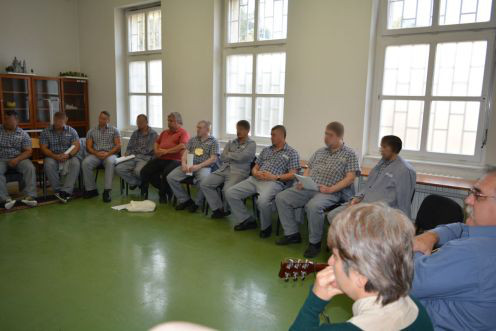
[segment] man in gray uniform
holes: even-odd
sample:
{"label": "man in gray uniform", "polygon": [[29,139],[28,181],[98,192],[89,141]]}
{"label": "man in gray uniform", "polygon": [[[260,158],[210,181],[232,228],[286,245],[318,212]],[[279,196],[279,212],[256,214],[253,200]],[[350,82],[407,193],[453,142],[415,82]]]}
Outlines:
{"label": "man in gray uniform", "polygon": [[308,176],[318,185],[319,191],[304,189],[301,183],[277,195],[276,203],[285,236],[276,241],[278,245],[284,245],[301,242],[301,237],[299,231],[299,225],[294,210],[304,207],[308,218],[309,236],[309,245],[303,256],[310,258],[317,256],[320,251],[325,216],[323,210],[341,201],[351,189],[355,179],[360,171],[358,159],[354,151],[343,143],[344,126],[338,122],[331,122],[326,126],[325,139],[326,147],[317,150],[310,159],[303,175]]}
{"label": "man in gray uniform", "polygon": [[260,221],[261,225],[260,238],[266,238],[270,237],[272,229],[272,216],[274,197],[280,192],[286,188],[288,183],[294,179],[294,175],[300,167],[298,152],[286,143],[286,128],[280,124],[271,129],[271,136],[272,146],[264,148],[256,160],[256,163],[252,171],[252,176],[241,182],[231,187],[226,193],[226,197],[234,216],[238,223],[233,230],[240,231],[257,228],[257,224],[254,218],[247,210],[244,201],[247,198],[258,193],[257,206],[260,213]]}
{"label": "man in gray uniform", "polygon": [[14,169],[22,174],[25,198],[21,200],[24,204],[33,207],[37,205],[36,196],[37,196],[36,187],[36,173],[35,168],[30,159],[32,152],[32,142],[30,136],[22,129],[18,125],[18,114],[13,110],[6,110],[5,113],[3,125],[0,125],[0,201],[4,203],[4,209],[10,209],[15,205],[16,201],[11,199],[8,194],[5,173],[9,169]]}
{"label": "man in gray uniform", "polygon": [[141,178],[140,174],[142,169],[146,164],[150,160],[154,157],[154,144],[158,135],[153,129],[148,126],[148,119],[146,115],[141,114],[137,116],[136,122],[138,129],[133,132],[129,141],[126,151],[125,156],[134,155],[134,158],[120,163],[115,167],[115,172],[129,184],[132,191],[134,189],[141,184]]}
{"label": "man in gray uniform", "polygon": [[[210,174],[212,169],[217,163],[219,151],[219,145],[216,139],[210,135],[211,129],[211,122],[203,120],[197,123],[197,136],[190,139],[186,145],[186,149],[183,151],[181,165],[170,172],[167,176],[167,180],[178,202],[175,210],[182,210],[187,209],[193,213],[197,211],[198,207],[202,204],[204,197],[202,192],[199,188],[194,202],[184,189],[180,182],[192,174],[195,178],[195,183],[198,189],[202,181]],[[193,154],[193,165],[187,165],[187,154]]]}
{"label": "man in gray uniform", "polygon": [[374,202],[381,201],[392,207],[400,210],[409,217],[411,216],[411,202],[415,190],[416,178],[416,173],[413,167],[399,155],[402,148],[402,142],[400,138],[394,135],[384,136],[381,140],[381,152],[382,158],[376,166],[370,172],[364,188],[346,204],[332,210],[327,216],[330,224],[335,216],[346,207],[363,202],[369,203]]}
{"label": "man in gray uniform", "polygon": [[[75,129],[67,125],[67,115],[63,112],[58,112],[54,114],[54,123],[52,126],[45,128],[41,134],[40,141],[40,146],[41,150],[45,156],[44,163],[44,169],[47,177],[55,193],[55,195],[62,203],[66,203],[70,198],[73,192],[74,186],[80,171],[80,161],[75,155],[79,152],[80,146],[79,137]],[[68,153],[66,153],[71,146],[75,147]]]}
{"label": "man in gray uniform", "polygon": [[251,169],[250,167],[255,157],[256,147],[256,143],[248,137],[250,129],[250,123],[245,120],[241,120],[236,124],[237,134],[237,138],[228,142],[225,146],[220,158],[222,164],[220,168],[202,181],[201,185],[201,189],[212,211],[212,218],[217,219],[227,216],[221,198],[217,189],[223,183],[223,187],[224,197],[229,188],[245,179],[249,176]]}
{"label": "man in gray uniform", "polygon": [[88,154],[82,162],[82,167],[85,186],[85,198],[90,198],[98,196],[93,170],[103,164],[105,171],[105,179],[103,197],[103,202],[110,202],[112,185],[116,155],[121,150],[121,143],[119,130],[109,124],[110,119],[110,115],[107,111],[102,111],[99,116],[99,125],[95,128],[91,129],[87,134],[86,146]]}

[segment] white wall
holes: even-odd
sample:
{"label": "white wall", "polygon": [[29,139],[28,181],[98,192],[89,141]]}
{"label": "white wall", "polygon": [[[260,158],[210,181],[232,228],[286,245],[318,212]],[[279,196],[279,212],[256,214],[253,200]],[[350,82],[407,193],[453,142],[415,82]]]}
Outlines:
{"label": "white wall", "polygon": [[0,72],[4,72],[5,68],[10,65],[14,57],[26,61],[28,69],[33,68],[36,74],[51,76],[58,76],[60,71],[79,71],[78,23],[77,0],[0,0]]}

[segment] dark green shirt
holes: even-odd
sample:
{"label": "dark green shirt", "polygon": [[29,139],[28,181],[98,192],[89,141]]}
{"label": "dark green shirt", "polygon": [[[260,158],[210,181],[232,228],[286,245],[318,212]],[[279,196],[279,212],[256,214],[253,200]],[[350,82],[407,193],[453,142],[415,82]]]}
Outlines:
{"label": "dark green shirt", "polygon": [[[320,325],[320,314],[322,313],[329,302],[321,299],[314,294],[310,289],[310,293],[305,302],[292,326],[290,327],[289,331],[314,330],[353,331],[362,330],[350,322],[325,324]],[[424,307],[416,300],[413,299],[419,310],[419,313],[416,320],[409,326],[402,330],[409,331],[431,331],[433,328],[431,321]]]}

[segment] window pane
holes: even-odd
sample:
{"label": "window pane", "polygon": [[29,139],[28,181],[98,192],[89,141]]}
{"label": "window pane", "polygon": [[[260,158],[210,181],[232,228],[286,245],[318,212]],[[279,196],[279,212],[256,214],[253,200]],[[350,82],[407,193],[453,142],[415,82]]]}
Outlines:
{"label": "window pane", "polygon": [[253,55],[231,55],[227,57],[227,66],[226,89],[227,93],[252,93],[252,75],[253,59]]}
{"label": "window pane", "polygon": [[261,137],[271,137],[271,128],[276,125],[284,123],[283,122],[284,98],[280,97],[260,97],[256,99],[256,110],[255,114],[256,118],[255,123],[255,135]]}
{"label": "window pane", "polygon": [[151,93],[162,93],[162,61],[160,60],[153,60],[148,62],[148,71],[149,75],[148,88],[148,92]]}
{"label": "window pane", "polygon": [[260,0],[259,5],[259,37],[258,35],[259,40],[285,39],[287,36],[287,28],[288,6],[288,0]]}
{"label": "window pane", "polygon": [[410,28],[431,26],[432,22],[433,0],[388,0],[388,29],[393,29]]}
{"label": "window pane", "polygon": [[440,2],[439,25],[447,25],[471,23],[477,23],[490,21],[491,15],[492,0],[441,0]]}
{"label": "window pane", "polygon": [[251,122],[251,97],[227,97],[226,104],[226,132],[229,134],[236,134],[236,123],[240,120],[246,120]]}
{"label": "window pane", "polygon": [[163,124],[162,123],[162,97],[161,95],[159,96],[150,96],[148,97],[149,107],[148,115],[149,119],[149,125],[153,127],[161,128]]}
{"label": "window pane", "polygon": [[130,103],[130,115],[129,122],[130,120],[130,125],[136,125],[136,117],[140,114],[146,114],[146,96],[138,95],[131,95],[129,105]]}
{"label": "window pane", "polygon": [[433,85],[433,95],[440,96],[481,96],[486,54],[487,41],[476,41],[474,42],[442,43],[437,46]]}
{"label": "window pane", "polygon": [[388,46],[385,53],[385,62],[383,84],[383,95],[395,95],[420,96],[425,95],[429,50],[429,44],[420,44],[416,45]]}
{"label": "window pane", "polygon": [[229,3],[228,30],[228,42],[233,43],[254,41],[254,28],[255,6],[255,0],[230,0]]}
{"label": "window pane", "polygon": [[421,138],[424,103],[423,101],[409,100],[383,100],[381,106],[379,143],[383,135],[396,135],[402,139],[404,149],[418,151],[420,148],[420,142]]}
{"label": "window pane", "polygon": [[257,55],[257,66],[256,89],[256,93],[277,94],[284,94],[285,82],[285,73],[286,53],[267,53]]}
{"label": "window pane", "polygon": [[134,93],[146,93],[146,61],[135,61],[129,63],[129,92]]}
{"label": "window pane", "polygon": [[128,48],[129,52],[145,51],[145,13],[137,13],[135,14],[130,14],[128,17]]}
{"label": "window pane", "polygon": [[480,102],[448,101],[432,101],[428,132],[427,150],[431,152],[470,155],[474,155],[479,116]]}
{"label": "window pane", "polygon": [[161,50],[161,9],[151,11],[147,13],[147,26],[148,50]]}

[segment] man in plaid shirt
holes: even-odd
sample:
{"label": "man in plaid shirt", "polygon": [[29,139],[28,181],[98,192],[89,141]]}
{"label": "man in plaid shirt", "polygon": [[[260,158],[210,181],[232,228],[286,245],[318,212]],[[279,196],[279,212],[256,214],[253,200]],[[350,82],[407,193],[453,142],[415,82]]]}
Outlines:
{"label": "man in plaid shirt", "polygon": [[110,193],[112,188],[112,184],[114,171],[114,167],[117,156],[115,155],[121,150],[121,143],[119,130],[109,124],[110,119],[110,115],[107,111],[102,111],[99,116],[99,123],[97,127],[90,130],[87,134],[86,147],[89,154],[82,162],[82,167],[85,186],[85,198],[90,198],[98,196],[93,170],[102,164],[105,169],[105,177],[103,197],[103,202],[110,202],[111,198]]}
{"label": "man in plaid shirt", "polygon": [[233,186],[226,193],[226,197],[232,212],[238,223],[234,228],[236,231],[240,231],[257,228],[257,224],[255,218],[247,211],[244,200],[254,194],[258,194],[257,205],[260,215],[261,230],[260,235],[261,238],[267,238],[271,235],[272,229],[272,212],[274,199],[277,194],[286,188],[288,184],[294,179],[294,175],[300,167],[298,152],[286,143],[286,128],[280,124],[271,129],[271,138],[272,146],[264,148],[256,160],[255,165],[252,170],[252,176]]}
{"label": "man in plaid shirt", "polygon": [[126,150],[125,156],[131,155],[135,155],[135,158],[123,162],[117,165],[115,168],[116,173],[128,183],[131,189],[134,189],[141,184],[141,179],[140,174],[142,169],[154,156],[154,144],[158,135],[153,129],[148,126],[148,119],[146,115],[142,114],[137,116],[136,122],[138,129],[133,132],[132,134]]}
{"label": "man in plaid shirt", "polygon": [[[168,174],[167,180],[178,203],[175,210],[182,210],[187,209],[191,212],[196,212],[198,206],[202,204],[204,196],[200,188],[200,183],[210,174],[217,163],[219,152],[219,145],[216,139],[210,135],[211,125],[210,121],[202,120],[197,125],[197,136],[190,139],[186,145],[186,149],[184,150],[182,155],[181,166],[177,167]],[[188,173],[192,173],[195,178],[195,182],[198,189],[195,201],[192,200],[185,191],[181,183],[181,181],[188,177]],[[187,159],[188,154],[193,154],[193,166],[188,166]]]}
{"label": "man in plaid shirt", "polygon": [[303,256],[310,258],[317,256],[320,251],[325,214],[325,209],[343,201],[347,201],[354,193],[353,184],[356,177],[360,172],[358,160],[355,152],[350,148],[344,145],[343,139],[344,133],[344,126],[338,122],[333,122],[326,125],[325,138],[326,147],[317,150],[310,159],[307,167],[304,172],[304,176],[310,176],[319,187],[319,191],[305,190],[300,182],[291,188],[277,195],[276,202],[278,212],[285,236],[275,242],[279,245],[284,245],[301,242],[301,237],[299,231],[299,224],[295,215],[295,210],[304,207],[307,214],[309,231],[309,245]]}
{"label": "man in plaid shirt", "polygon": [[12,110],[5,111],[4,123],[0,127],[0,200],[5,209],[10,209],[15,205],[16,201],[11,199],[7,190],[5,172],[9,169],[14,169],[22,174],[24,186],[23,192],[26,196],[21,201],[25,204],[33,207],[37,205],[36,196],[37,196],[36,185],[36,172],[33,164],[29,159],[32,154],[32,142],[30,137],[25,131],[18,127],[18,114]]}
{"label": "man in plaid shirt", "polygon": [[[75,129],[67,125],[67,115],[63,112],[58,112],[54,114],[54,122],[53,126],[45,128],[41,134],[40,141],[40,146],[41,150],[45,156],[44,163],[44,169],[47,177],[55,193],[55,195],[62,203],[66,203],[72,194],[74,186],[80,171],[80,162],[78,158],[74,157],[78,152],[80,148],[79,137]],[[75,147],[67,154],[65,153],[71,146]],[[64,178],[61,184],[62,176]]]}

